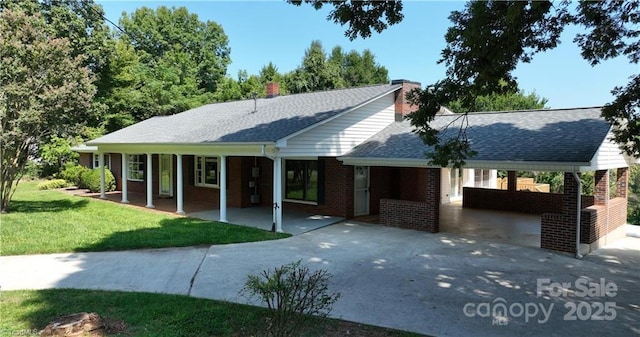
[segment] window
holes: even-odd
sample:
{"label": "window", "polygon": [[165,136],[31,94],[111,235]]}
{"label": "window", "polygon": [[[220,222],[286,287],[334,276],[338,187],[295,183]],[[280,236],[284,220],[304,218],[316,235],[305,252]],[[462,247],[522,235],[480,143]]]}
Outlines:
{"label": "window", "polygon": [[218,187],[218,157],[211,157],[195,156],[195,163],[194,167],[195,171],[195,179],[194,183],[196,186],[211,187]]}
{"label": "window", "polygon": [[285,198],[291,200],[296,200],[314,202],[318,202],[319,173],[317,160],[286,160],[285,165],[286,182],[285,189]]}
{"label": "window", "polygon": [[135,154],[128,156],[128,163],[127,180],[138,181],[144,181],[144,155]]}
{"label": "window", "polygon": [[[111,169],[111,158],[110,154],[104,154],[104,163],[106,168]],[[95,153],[93,155],[93,168],[98,168],[100,167],[99,160],[99,154]]]}
{"label": "window", "polygon": [[475,178],[474,176],[475,187],[492,187],[491,184],[491,179],[490,170],[486,170],[476,169],[474,171]]}

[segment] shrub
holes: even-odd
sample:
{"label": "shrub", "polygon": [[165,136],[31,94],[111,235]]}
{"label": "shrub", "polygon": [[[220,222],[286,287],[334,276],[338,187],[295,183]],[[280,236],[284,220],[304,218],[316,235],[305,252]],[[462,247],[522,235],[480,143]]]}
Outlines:
{"label": "shrub", "polygon": [[63,179],[52,179],[54,180],[49,180],[42,182],[37,185],[37,189],[40,190],[46,190],[62,188],[67,187],[70,185],[68,182]]}
{"label": "shrub", "polygon": [[61,173],[61,177],[65,180],[78,187],[85,188],[82,184],[81,177],[83,173],[90,170],[89,168],[77,164],[71,163],[67,163]]}
{"label": "shrub", "polygon": [[[87,170],[81,173],[80,182],[82,188],[86,188],[93,192],[100,192],[100,168],[96,168],[91,170]],[[105,168],[105,191],[111,191],[115,190],[115,179],[113,175],[110,170]]]}
{"label": "shrub", "polygon": [[308,267],[301,265],[301,260],[283,266],[277,267],[272,270],[264,270],[260,275],[249,275],[247,280],[241,292],[247,299],[256,297],[264,302],[270,310],[265,331],[269,336],[300,336],[306,327],[311,314],[325,319],[329,314],[333,305],[340,297],[340,293],[329,293],[328,285],[331,275],[325,270],[311,271]]}
{"label": "shrub", "polygon": [[25,166],[24,177],[31,180],[38,179],[41,177],[42,171],[42,164],[37,162],[33,160],[29,160]]}

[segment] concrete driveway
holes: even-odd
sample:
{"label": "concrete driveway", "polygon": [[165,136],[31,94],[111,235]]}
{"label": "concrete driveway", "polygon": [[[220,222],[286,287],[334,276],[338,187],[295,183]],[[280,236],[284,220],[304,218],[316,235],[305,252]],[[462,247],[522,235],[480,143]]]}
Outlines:
{"label": "concrete driveway", "polygon": [[479,241],[452,234],[432,234],[353,222],[345,222],[278,241],[206,247],[98,253],[61,254],[34,256],[0,257],[0,283],[2,290],[62,287],[173,293],[215,299],[248,302],[238,294],[248,274],[298,260],[316,268],[325,268],[333,274],[331,289],[342,294],[331,315],[343,319],[440,336],[540,336],[599,335],[621,336],[640,335],[640,239],[630,237],[577,261],[571,256],[529,247]]}

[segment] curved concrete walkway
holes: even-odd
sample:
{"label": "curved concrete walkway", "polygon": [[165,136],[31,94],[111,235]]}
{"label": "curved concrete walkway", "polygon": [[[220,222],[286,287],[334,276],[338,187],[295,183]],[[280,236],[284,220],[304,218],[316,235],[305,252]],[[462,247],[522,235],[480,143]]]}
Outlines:
{"label": "curved concrete walkway", "polygon": [[[239,293],[248,274],[255,274],[264,269],[300,260],[314,268],[325,268],[333,274],[331,289],[343,295],[335,305],[332,316],[354,321],[439,336],[537,336],[602,335],[621,336],[640,335],[640,238],[628,238],[579,260],[567,255],[534,248],[479,241],[451,234],[433,234],[352,222],[345,222],[278,241],[225,245],[206,248],[182,248],[96,253],[82,253],[0,257],[0,285],[2,290],[57,288],[78,288],[171,293],[248,303]],[[584,281],[600,282],[601,279],[618,287],[615,296],[604,297],[596,296],[581,297],[580,284]],[[538,296],[538,282],[548,285],[544,279],[569,285],[565,296],[554,297],[552,292],[545,290]],[[587,309],[594,312],[605,303],[615,316],[612,320],[596,320],[599,316],[585,315]],[[497,318],[483,317],[485,308],[500,308],[500,303],[512,310]],[[583,311],[579,316],[570,312],[572,305],[580,305]],[[528,317],[519,312],[519,307],[528,311]]]}

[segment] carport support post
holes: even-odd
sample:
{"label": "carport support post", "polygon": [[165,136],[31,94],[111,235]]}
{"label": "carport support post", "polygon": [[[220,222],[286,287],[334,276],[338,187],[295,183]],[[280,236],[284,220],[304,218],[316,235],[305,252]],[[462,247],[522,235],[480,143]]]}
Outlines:
{"label": "carport support post", "polygon": [[146,157],[146,168],[147,178],[146,176],[147,184],[146,193],[147,203],[146,207],[149,208],[155,208],[153,204],[152,198],[153,188],[153,184],[152,161],[152,154],[147,152]]}
{"label": "carport support post", "polygon": [[124,153],[121,154],[122,160],[121,178],[122,194],[122,198],[121,202],[124,203],[129,203],[128,198],[128,188],[127,184],[128,178],[128,155]]}
{"label": "carport support post", "polygon": [[276,232],[282,232],[282,172],[282,160],[279,156],[274,158],[273,179],[273,204],[274,220]]}
{"label": "carport support post", "polygon": [[99,155],[100,176],[100,199],[106,199],[105,186],[105,172],[104,157],[104,153],[100,152]]}
{"label": "carport support post", "polygon": [[508,171],[507,174],[508,174],[507,181],[507,190],[510,192],[515,192],[517,189],[517,178],[516,171]]}
{"label": "carport support post", "polygon": [[183,207],[183,166],[182,157],[181,153],[176,155],[177,167],[177,192],[176,201],[177,205],[177,209],[176,214],[185,214]]}
{"label": "carport support post", "polygon": [[227,176],[226,167],[226,156],[220,156],[220,168],[219,166],[220,174],[220,180],[219,184],[220,188],[219,190],[220,196],[219,195],[220,207],[220,222],[227,222],[227,194],[226,179],[227,181],[226,174]]}

